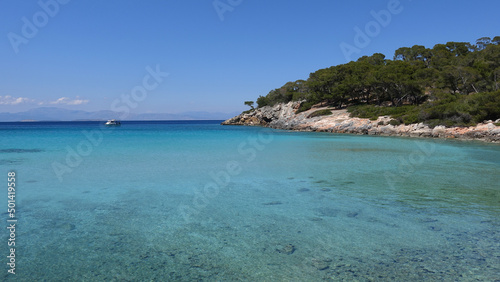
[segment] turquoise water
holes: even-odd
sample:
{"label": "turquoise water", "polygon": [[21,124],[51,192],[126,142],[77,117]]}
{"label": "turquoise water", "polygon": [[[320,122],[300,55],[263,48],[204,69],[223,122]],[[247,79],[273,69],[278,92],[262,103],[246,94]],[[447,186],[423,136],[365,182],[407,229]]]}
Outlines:
{"label": "turquoise water", "polygon": [[[499,144],[279,131],[254,127],[224,127],[215,122],[124,122],[120,128],[105,128],[94,122],[69,123],[0,123],[0,170],[7,188],[7,172],[16,171],[16,275],[9,274],[5,262],[1,280],[24,281],[235,281],[311,281],[334,280],[382,281],[393,280],[500,281],[500,148]],[[4,263],[9,252],[7,245],[8,231],[4,226],[2,233]],[[7,190],[0,205],[1,211],[7,211]],[[7,212],[2,212],[3,222],[7,226]]]}

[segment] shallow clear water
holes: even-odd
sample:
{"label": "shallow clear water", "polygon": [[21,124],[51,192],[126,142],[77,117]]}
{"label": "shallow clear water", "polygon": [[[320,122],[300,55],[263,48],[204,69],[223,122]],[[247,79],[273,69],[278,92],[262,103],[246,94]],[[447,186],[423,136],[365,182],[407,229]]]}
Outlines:
{"label": "shallow clear water", "polygon": [[[8,274],[5,262],[1,280],[32,281],[109,280],[132,281],[160,280],[167,281],[229,281],[238,280],[257,281],[380,280],[425,280],[494,281],[500,279],[500,149],[498,144],[279,131],[254,127],[224,127],[215,122],[125,122],[118,128],[105,128],[94,122],[72,123],[0,123],[0,171],[6,184],[7,172],[13,170],[17,173],[16,276]],[[7,239],[9,235],[4,226],[2,233],[4,259],[8,254]],[[0,205],[2,212],[7,210],[6,190]],[[8,214],[2,213],[5,223]]]}

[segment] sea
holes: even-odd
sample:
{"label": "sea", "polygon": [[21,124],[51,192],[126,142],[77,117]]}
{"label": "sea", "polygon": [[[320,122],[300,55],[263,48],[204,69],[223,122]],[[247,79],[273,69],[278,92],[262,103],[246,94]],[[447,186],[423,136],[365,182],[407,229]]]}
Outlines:
{"label": "sea", "polygon": [[219,121],[123,121],[121,127],[105,127],[103,122],[0,122],[0,192],[2,270],[0,280],[7,281],[500,281],[500,145],[473,141],[387,137],[286,131],[259,127],[222,126]]}

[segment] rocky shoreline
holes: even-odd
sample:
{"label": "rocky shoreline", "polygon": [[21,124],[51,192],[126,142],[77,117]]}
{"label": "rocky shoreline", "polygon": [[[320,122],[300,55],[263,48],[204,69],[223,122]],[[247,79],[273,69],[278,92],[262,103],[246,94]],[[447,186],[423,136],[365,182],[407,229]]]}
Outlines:
{"label": "rocky shoreline", "polygon": [[[396,136],[413,137],[444,138],[470,140],[478,140],[490,142],[500,143],[500,126],[494,125],[500,123],[500,119],[495,121],[486,121],[475,126],[467,127],[449,127],[439,126],[431,128],[422,123],[406,125],[390,125],[392,119],[388,116],[383,116],[375,120],[352,117],[351,118],[347,110],[337,110],[325,107],[315,108],[309,110],[298,114],[295,113],[301,102],[290,102],[286,104],[278,104],[272,107],[268,106],[256,109],[250,112],[241,114],[223,122],[222,125],[236,125],[259,126],[288,130],[345,133],[367,135]],[[308,117],[315,111],[329,109],[333,112],[331,115],[312,117]]]}

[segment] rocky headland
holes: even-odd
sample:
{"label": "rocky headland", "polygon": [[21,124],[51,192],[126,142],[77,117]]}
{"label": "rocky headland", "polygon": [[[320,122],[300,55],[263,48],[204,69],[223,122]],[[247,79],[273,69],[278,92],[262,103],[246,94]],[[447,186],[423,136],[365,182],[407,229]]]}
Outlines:
{"label": "rocky headland", "polygon": [[[495,121],[485,121],[475,126],[467,127],[449,127],[439,126],[432,128],[422,123],[406,125],[393,125],[392,118],[388,116],[382,116],[375,120],[353,117],[345,109],[337,110],[326,107],[316,107],[309,110],[296,114],[296,110],[300,107],[300,102],[290,102],[286,104],[278,104],[274,106],[267,106],[244,113],[223,122],[222,125],[236,125],[259,126],[288,130],[345,133],[371,135],[418,137],[443,138],[448,138],[470,140],[480,140],[490,142],[496,142],[500,143],[500,126],[494,125],[500,123],[500,119]],[[326,110],[331,110],[332,114],[314,117],[310,117],[315,111]]]}

